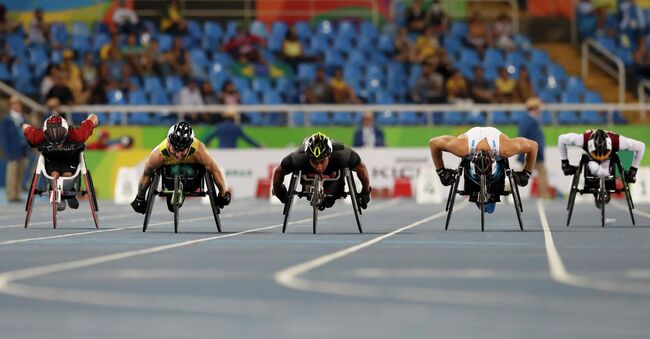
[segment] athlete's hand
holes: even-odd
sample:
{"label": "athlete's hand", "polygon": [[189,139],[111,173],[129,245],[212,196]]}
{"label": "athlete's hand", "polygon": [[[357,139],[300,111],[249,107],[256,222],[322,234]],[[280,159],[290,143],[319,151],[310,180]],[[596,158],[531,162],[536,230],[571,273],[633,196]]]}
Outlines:
{"label": "athlete's hand", "polygon": [[525,186],[527,186],[530,177],[532,173],[526,170],[523,170],[519,172],[513,172],[513,177],[516,185],[524,187]]}
{"label": "athlete's hand", "polygon": [[285,185],[283,184],[281,185],[273,188],[273,195],[275,195],[278,199],[278,200],[284,204],[286,204],[286,203],[288,199],[288,191]]}
{"label": "athlete's hand", "polygon": [[637,168],[632,166],[626,173],[625,176],[626,181],[629,183],[635,183],[636,181]]}
{"label": "athlete's hand", "polygon": [[89,120],[93,122],[94,126],[97,126],[99,121],[97,116],[94,114],[90,114],[87,118],[87,120]]}
{"label": "athlete's hand", "polygon": [[230,204],[231,198],[231,193],[228,191],[227,190],[223,196],[218,196],[216,202],[220,209],[222,209],[226,206]]}
{"label": "athlete's hand", "polygon": [[457,171],[452,169],[442,168],[436,170],[441,182],[444,186],[448,186],[454,183],[455,177],[457,173]]}
{"label": "athlete's hand", "polygon": [[564,159],[563,161],[562,159],[562,167],[561,167],[563,172],[566,176],[573,175],[577,172],[577,167],[575,166],[570,165],[569,161],[568,159]]}
{"label": "athlete's hand", "polygon": [[370,200],[370,195],[372,188],[370,187],[369,186],[367,190],[363,190],[359,193],[357,195],[357,201],[359,205],[362,209],[366,209]]}
{"label": "athlete's hand", "polygon": [[140,198],[136,196],[135,200],[131,203],[131,205],[134,211],[138,213],[145,214],[147,206],[146,205],[146,200],[142,198]]}

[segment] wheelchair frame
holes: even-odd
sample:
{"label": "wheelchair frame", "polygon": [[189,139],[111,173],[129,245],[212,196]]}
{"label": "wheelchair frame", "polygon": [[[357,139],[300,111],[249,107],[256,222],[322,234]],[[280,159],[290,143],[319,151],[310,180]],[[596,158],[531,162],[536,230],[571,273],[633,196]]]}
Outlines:
{"label": "wheelchair frame", "polygon": [[[447,217],[445,226],[445,230],[449,230],[448,229],[454,206],[456,194],[463,196],[473,193],[465,190],[459,191],[458,186],[461,178],[470,162],[470,160],[464,158],[456,171],[453,182],[450,188],[448,198],[445,209],[447,213]],[[512,195],[520,230],[523,231],[523,225],[521,215],[523,208],[518,187],[515,182],[510,168],[508,159],[502,159],[498,161],[502,164],[504,171],[504,175],[509,180],[510,190],[501,192],[500,195],[505,196]],[[481,231],[484,232],[485,218],[485,206],[488,192],[487,191],[488,186],[487,179],[487,175],[481,173],[480,178],[478,197],[478,203],[481,213]]]}
{"label": "wheelchair frame", "polygon": [[[629,184],[626,180],[625,175],[626,174],[617,153],[610,159],[610,169],[613,164],[613,168],[618,171],[623,187],[620,189],[607,189],[606,184],[606,180],[614,180],[615,185],[617,177],[615,172],[606,178],[600,178],[587,175],[586,166],[590,159],[585,153],[581,157],[579,165],[577,170],[573,177],[567,207],[568,213],[566,226],[569,227],[577,194],[596,194],[596,199],[601,200],[601,227],[605,227],[605,216],[606,194],[619,193],[623,192],[625,196],[632,223],[635,227],[635,219],[633,211],[634,205],[629,189]],[[584,169],[584,179],[591,178],[598,179],[599,183],[598,188],[585,189],[584,184],[581,190],[578,186]]]}
{"label": "wheelchair frame", "polygon": [[[294,196],[298,196],[298,198],[309,198],[313,211],[313,234],[316,234],[318,215],[319,209],[325,197],[332,197],[324,192],[324,183],[330,181],[335,181],[339,180],[342,172],[349,191],[343,193],[343,198],[350,196],[359,233],[363,233],[361,220],[362,210],[358,204],[356,186],[350,170],[346,168],[339,172],[336,178],[326,179],[317,174],[313,179],[302,175],[301,171],[292,173],[288,191],[289,195],[283,209],[284,218],[282,232],[285,233],[293,203]],[[310,191],[305,191],[303,185],[303,190],[296,192],[296,188],[299,178],[307,182],[311,182]]]}
{"label": "wheelchair frame", "polygon": [[[174,175],[174,188],[171,190],[166,190],[160,182],[161,180],[163,168],[156,170],[147,193],[146,200],[147,206],[144,219],[142,231],[146,233],[156,197],[171,197],[173,207],[174,221],[174,232],[178,233],[179,218],[180,212],[180,208],[186,197],[209,197],[211,207],[218,232],[221,233],[221,225],[219,216],[220,210],[216,202],[217,198],[216,186],[212,174],[205,170],[202,176],[196,178],[200,181],[198,191],[192,192],[187,192],[183,190],[183,182],[184,176],[179,174]],[[159,191],[159,183],[161,187]],[[205,189],[207,185],[207,192]]]}
{"label": "wheelchair frame", "polygon": [[[43,155],[39,156],[36,170],[33,174],[25,209],[26,213],[24,228],[28,228],[34,204],[34,199],[36,195],[42,196],[46,194],[52,207],[52,220],[53,228],[57,227],[57,206],[63,199],[80,196],[90,195],[88,199],[93,220],[96,228],[99,228],[98,207],[95,189],[90,171],[86,167],[84,155],[82,150],[77,169],[73,176],[55,178],[48,174],[45,168],[45,159]],[[77,189],[69,191],[64,190],[65,183],[72,180]],[[44,188],[39,186],[39,180],[42,177],[46,180]],[[82,191],[81,180],[83,178],[86,189]]]}

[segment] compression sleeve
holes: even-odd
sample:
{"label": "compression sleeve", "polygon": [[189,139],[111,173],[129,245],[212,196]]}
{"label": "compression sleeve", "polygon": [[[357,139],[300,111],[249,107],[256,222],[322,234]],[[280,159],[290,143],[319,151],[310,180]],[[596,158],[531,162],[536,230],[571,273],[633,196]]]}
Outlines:
{"label": "compression sleeve", "polygon": [[558,144],[560,152],[561,157],[562,161],[568,159],[568,155],[567,146],[572,145],[570,146],[575,146],[582,147],[584,143],[582,134],[570,133],[559,135],[558,140]]}
{"label": "compression sleeve", "polygon": [[347,167],[351,169],[356,167],[357,166],[361,163],[361,159],[357,152],[353,150],[351,150],[351,152]]}
{"label": "compression sleeve", "polygon": [[292,153],[287,156],[281,161],[281,165],[280,165],[282,170],[287,173],[292,173],[296,171],[297,170],[292,158]]}
{"label": "compression sleeve", "polygon": [[640,162],[643,157],[645,150],[645,143],[629,138],[623,136],[619,136],[619,150],[625,150],[632,151],[634,154],[632,166],[637,168],[640,166]]}

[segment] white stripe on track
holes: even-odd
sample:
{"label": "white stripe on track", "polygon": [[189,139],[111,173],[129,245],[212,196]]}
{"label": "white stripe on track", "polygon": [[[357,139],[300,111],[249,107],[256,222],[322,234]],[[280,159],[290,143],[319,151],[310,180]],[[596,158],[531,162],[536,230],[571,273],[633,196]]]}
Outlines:
{"label": "white stripe on track", "polygon": [[[612,206],[616,208],[624,211],[629,213],[628,206],[621,203],[617,201],[612,200]],[[635,206],[633,210],[634,213],[642,216],[646,218],[650,218],[650,213],[640,210]]]}

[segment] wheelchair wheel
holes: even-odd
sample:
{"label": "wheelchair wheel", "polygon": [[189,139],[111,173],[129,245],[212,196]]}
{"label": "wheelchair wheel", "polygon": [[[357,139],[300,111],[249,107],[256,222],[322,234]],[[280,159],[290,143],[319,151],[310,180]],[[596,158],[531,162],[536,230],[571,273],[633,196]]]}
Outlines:
{"label": "wheelchair wheel", "polygon": [[155,199],[157,195],[158,184],[160,180],[160,173],[156,172],[149,188],[146,201],[147,205],[143,226],[143,232],[146,232],[150,218],[154,203]]}
{"label": "wheelchair wheel", "polygon": [[90,176],[90,172],[87,172],[85,176],[84,174],[84,179],[86,187],[87,193],[89,195],[88,199],[93,220],[96,227],[97,228],[99,228],[99,222],[97,214],[98,209],[96,203],[96,199],[94,195],[94,190],[92,182],[92,178]]}
{"label": "wheelchair wheel", "polygon": [[620,164],[620,159],[617,159],[617,160],[616,164],[619,170],[619,174],[620,174],[627,205],[633,225],[635,226],[635,219],[633,211],[634,207],[635,209],[632,199],[629,188],[629,184],[626,179],[625,172],[623,169],[621,162]]}
{"label": "wheelchair wheel", "polygon": [[180,177],[179,175],[175,175],[174,180],[174,191],[172,199],[172,201],[174,212],[174,232],[178,234],[179,214],[179,209],[180,201],[179,203],[181,192],[180,181]]}
{"label": "wheelchair wheel", "polygon": [[289,185],[287,201],[284,205],[283,213],[284,217],[283,224],[282,233],[285,233],[291,210],[294,197],[295,188],[297,184],[297,182],[299,175],[293,173]]}
{"label": "wheelchair wheel", "polygon": [[459,169],[451,186],[446,207],[447,215],[445,227],[445,230],[448,230],[449,225],[450,221],[452,215],[459,183],[460,179],[462,175],[462,169]]}
{"label": "wheelchair wheel", "polygon": [[575,201],[577,194],[579,190],[578,187],[581,173],[584,166],[584,164],[581,160],[580,166],[579,164],[578,169],[574,175],[572,182],[570,193],[567,205],[568,214],[567,219],[566,226],[569,227],[572,216],[572,213],[575,205]]}
{"label": "wheelchair wheel", "polygon": [[511,192],[513,199],[514,204],[519,225],[521,231],[523,231],[523,225],[522,221],[521,214],[524,211],[521,207],[521,200],[517,186],[513,179],[512,174],[512,172],[508,172],[508,177],[509,183],[511,187]]}
{"label": "wheelchair wheel", "polygon": [[52,183],[51,198],[52,212],[52,216],[53,228],[57,229],[56,228],[57,226],[57,197],[58,193],[57,186],[57,180],[58,179],[54,178]]}
{"label": "wheelchair wheel", "polygon": [[313,234],[316,234],[317,225],[318,215],[318,206],[314,205],[313,208]]}
{"label": "wheelchair wheel", "polygon": [[216,187],[211,173],[205,172],[205,180],[207,188],[211,206],[214,218],[218,232],[221,233],[221,227],[219,215],[220,214],[220,210],[216,203],[217,199]]}
{"label": "wheelchair wheel", "polygon": [[31,217],[31,215],[33,208],[33,204],[37,188],[39,178],[38,174],[34,173],[32,179],[31,186],[30,184],[29,194],[28,198],[26,202],[26,209],[25,207],[26,212],[25,223],[24,227],[27,228]]}
{"label": "wheelchair wheel", "polygon": [[346,178],[350,192],[350,196],[355,217],[356,222],[358,227],[359,233],[363,233],[360,215],[362,214],[362,209],[358,204],[357,195],[356,184],[352,175],[349,170],[346,170]]}
{"label": "wheelchair wheel", "polygon": [[478,202],[481,207],[481,232],[485,232],[485,202],[487,199],[486,195],[487,185],[487,181],[485,177],[482,173],[481,178],[481,188],[479,191],[478,198]]}
{"label": "wheelchair wheel", "polygon": [[599,188],[598,195],[597,199],[601,202],[601,227],[605,227],[605,215],[606,195],[606,191],[605,183],[604,179],[601,178],[599,181]]}
{"label": "wheelchair wheel", "polygon": [[94,209],[97,213],[99,210],[97,200],[97,196],[91,174],[89,170],[87,170],[87,178],[89,186],[87,184],[87,189],[88,189],[93,201],[94,207]]}

